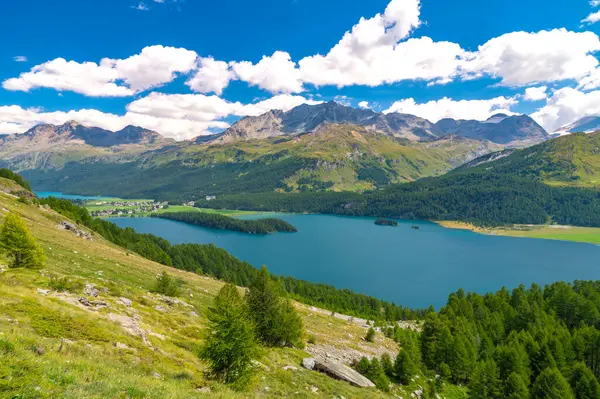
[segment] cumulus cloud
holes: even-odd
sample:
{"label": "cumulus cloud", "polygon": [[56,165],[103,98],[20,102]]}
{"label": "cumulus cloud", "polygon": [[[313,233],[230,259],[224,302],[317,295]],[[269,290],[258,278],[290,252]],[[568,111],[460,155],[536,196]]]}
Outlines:
{"label": "cumulus cloud", "polygon": [[591,90],[595,89],[600,88],[600,68],[596,68],[594,71],[587,76],[581,79],[578,84],[578,88],[584,90]]}
{"label": "cumulus cloud", "polygon": [[446,84],[459,77],[465,80],[487,77],[498,78],[503,86],[526,86],[538,83],[571,80],[577,81],[593,73],[599,62],[592,53],[600,50],[600,40],[594,32],[573,32],[562,29],[534,32],[511,32],[492,39],[470,52],[465,50],[457,43],[435,41],[428,37],[409,38],[410,34],[421,25],[419,0],[392,0],[383,13],[370,18],[362,18],[325,54],[317,54],[303,58],[296,63],[287,52],[279,51],[270,56],[265,56],[256,64],[246,61],[229,63],[229,79],[222,81],[224,85],[234,79],[241,80],[274,93],[302,93],[305,83],[317,86],[334,85],[340,87],[354,85],[375,86],[409,80],[425,80],[429,85]]}
{"label": "cumulus cloud", "polygon": [[582,23],[593,24],[599,21],[600,21],[600,11],[596,11],[598,12],[591,13],[584,19],[581,21]]}
{"label": "cumulus cloud", "polygon": [[318,54],[306,57],[295,63],[287,52],[277,50],[272,56],[265,56],[256,64],[246,61],[228,63],[235,79],[244,81],[274,93],[298,93],[304,90],[303,85],[308,83],[316,86],[333,85],[341,86],[358,85],[375,86],[410,79],[435,79],[441,82],[448,82],[450,76],[456,76],[462,58],[466,53],[458,44],[447,42],[435,42],[430,38],[424,37],[405,40],[412,31],[420,26],[420,0],[391,0],[383,14],[378,14],[371,18],[362,18],[350,31],[346,32],[338,43],[324,55]]}
{"label": "cumulus cloud", "polygon": [[511,106],[515,105],[518,101],[514,98],[500,96],[495,98],[484,100],[455,100],[445,97],[439,100],[434,100],[424,103],[418,103],[412,98],[404,99],[393,103],[384,113],[390,113],[395,112],[411,114],[424,118],[434,123],[444,118],[485,120],[494,114],[498,113],[513,114],[510,110]]}
{"label": "cumulus cloud", "polygon": [[500,84],[507,85],[522,86],[539,82],[549,82],[565,80],[577,80],[591,73],[598,66],[598,61],[591,53],[600,50],[600,40],[596,34],[591,32],[571,32],[564,29],[556,29],[549,31],[541,31],[536,33],[520,32],[508,33],[490,40],[479,48],[477,52],[470,54],[461,68],[463,76],[467,78],[477,78],[487,75],[501,79]]}
{"label": "cumulus cloud", "polygon": [[119,130],[128,125],[134,125],[157,131],[167,137],[178,139],[185,139],[208,133],[213,129],[226,129],[230,125],[222,119],[229,116],[259,115],[272,109],[288,110],[303,103],[314,104],[319,103],[300,96],[280,95],[255,103],[243,104],[239,102],[229,102],[217,96],[208,96],[200,94],[173,94],[153,93],[129,104],[125,115],[117,115],[92,109],[87,109],[65,112],[48,112],[35,108],[25,109],[19,106],[0,106],[0,133],[21,133],[40,123],[61,124],[73,120],[88,126],[95,126],[114,131]]}
{"label": "cumulus cloud", "polygon": [[221,61],[215,61],[213,57],[199,58],[199,68],[193,77],[186,82],[186,83],[194,92],[207,93],[213,92],[218,95],[222,94],[223,89],[227,87],[229,83],[234,77],[234,73],[229,69],[229,65],[225,62]]}
{"label": "cumulus cloud", "polygon": [[89,96],[104,97],[116,97],[129,96],[141,91],[156,87],[172,81],[179,73],[187,73],[196,67],[197,53],[182,48],[166,47],[158,45],[144,48],[140,53],[125,59],[115,59],[103,58],[100,63],[68,61],[63,58],[58,58],[36,66],[28,72],[22,73],[19,77],[5,80],[2,85],[6,90],[21,91],[29,91],[36,88],[51,88],[62,91],[72,91]]}
{"label": "cumulus cloud", "polygon": [[17,56],[13,57],[13,59],[15,62],[27,62],[28,60],[29,59],[25,56]]}
{"label": "cumulus cloud", "polygon": [[525,92],[524,99],[530,101],[537,101],[545,99],[547,96],[547,86],[542,86],[538,87],[531,87],[526,89]]}
{"label": "cumulus cloud", "polygon": [[358,107],[362,109],[370,109],[371,107],[368,101],[361,101],[358,103]]}
{"label": "cumulus cloud", "polygon": [[593,115],[600,115],[600,90],[588,92],[583,92],[573,88],[565,87],[554,92],[547,100],[547,104],[535,112],[530,116],[534,119],[547,130],[552,132],[583,117]]}
{"label": "cumulus cloud", "polygon": [[300,78],[300,73],[296,68],[296,64],[291,60],[291,56],[286,52],[276,51],[272,56],[264,56],[256,65],[246,61],[238,62],[232,62],[231,67],[237,79],[244,81],[253,86],[257,86],[268,91],[275,93],[279,92],[284,93],[297,93],[303,91],[302,82]]}

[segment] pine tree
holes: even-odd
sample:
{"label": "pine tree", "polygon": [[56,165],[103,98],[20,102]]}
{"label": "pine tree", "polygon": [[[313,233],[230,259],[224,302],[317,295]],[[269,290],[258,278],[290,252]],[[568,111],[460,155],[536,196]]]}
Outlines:
{"label": "pine tree", "polygon": [[370,366],[366,375],[376,386],[377,388],[387,392],[390,388],[389,389],[390,382],[385,373],[383,368],[381,364],[377,358],[373,358],[370,363]]}
{"label": "pine tree", "polygon": [[200,352],[200,357],[208,362],[212,375],[217,379],[225,383],[236,383],[244,385],[250,375],[252,360],[258,356],[258,348],[252,323],[249,318],[246,306],[236,287],[232,284],[226,284],[215,297],[213,305],[208,310],[208,327],[206,336]]}
{"label": "pine tree", "polygon": [[380,363],[385,373],[388,377],[393,377],[394,373],[394,366],[390,356],[388,353],[384,353],[381,357]]}
{"label": "pine tree", "polygon": [[272,279],[267,269],[263,266],[252,281],[249,288],[246,298],[251,317],[254,322],[259,339],[266,344],[275,346],[280,345],[289,345],[294,343],[299,340],[302,334],[302,321],[290,301],[280,296],[280,290],[276,283]]}
{"label": "pine tree", "polygon": [[504,382],[504,394],[503,398],[508,399],[523,399],[529,397],[529,392],[527,386],[520,375],[514,372],[512,372]]}
{"label": "pine tree", "polygon": [[566,380],[557,368],[545,368],[540,374],[535,381],[531,391],[531,399],[573,399],[574,397],[570,387]]}
{"label": "pine tree", "polygon": [[365,340],[368,342],[374,342],[375,332],[376,331],[372,328],[374,327],[370,327],[367,332],[366,337],[365,335]]}
{"label": "pine tree", "polygon": [[31,234],[25,223],[17,213],[10,213],[6,216],[0,237],[0,244],[4,252],[11,258],[10,267],[19,268],[42,269],[45,265],[45,257],[42,249]]}
{"label": "pine tree", "polygon": [[590,369],[583,363],[577,363],[573,369],[570,380],[570,384],[573,390],[576,399],[585,399],[600,398],[600,386],[596,378]]}
{"label": "pine tree", "polygon": [[500,385],[498,368],[493,360],[486,361],[480,361],[476,366],[468,386],[471,393],[471,398],[476,399],[492,399],[500,397]]}
{"label": "pine tree", "polygon": [[409,384],[412,378],[417,372],[417,368],[414,363],[409,354],[405,349],[401,349],[397,356],[395,360],[394,366],[395,374],[402,384]]}

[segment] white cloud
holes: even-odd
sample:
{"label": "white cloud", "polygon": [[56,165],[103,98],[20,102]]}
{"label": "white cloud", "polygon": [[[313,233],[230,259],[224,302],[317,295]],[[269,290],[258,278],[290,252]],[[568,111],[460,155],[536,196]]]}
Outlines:
{"label": "white cloud", "polygon": [[138,92],[162,85],[171,81],[180,73],[187,73],[195,67],[197,55],[194,51],[190,51],[182,48],[166,47],[159,45],[144,48],[141,53],[132,56],[126,59],[102,59],[100,63],[68,61],[63,58],[58,58],[34,67],[28,72],[23,73],[17,78],[12,78],[4,81],[2,85],[6,90],[27,91],[41,87],[72,91],[89,96],[108,97],[130,96]]}
{"label": "white cloud", "polygon": [[196,65],[197,54],[193,51],[187,50],[183,48],[167,47],[156,45],[155,46],[145,47],[140,54],[134,55],[126,59],[108,60],[110,66],[118,72],[118,78],[124,81],[124,83],[136,92],[146,90],[170,82],[175,79],[178,73],[189,73]]}
{"label": "white cloud", "polygon": [[253,86],[257,86],[273,93],[298,93],[303,91],[302,83],[299,72],[295,63],[291,60],[291,56],[287,52],[276,51],[270,56],[263,56],[261,60],[256,64],[246,61],[230,63],[231,67],[237,79],[244,81]]}
{"label": "white cloud", "polygon": [[229,65],[225,62],[221,61],[216,61],[211,57],[199,59],[199,66],[198,70],[194,76],[185,83],[194,91],[202,93],[208,93],[213,92],[218,95],[222,94],[223,89],[228,86],[230,80],[234,78],[234,73],[229,69]]}
{"label": "white cloud", "polygon": [[530,116],[534,119],[548,131],[552,132],[583,117],[593,115],[600,115],[600,90],[588,92],[583,92],[573,88],[565,87],[554,92],[552,96],[547,99],[547,104],[535,112]]}
{"label": "white cloud", "polygon": [[371,107],[368,101],[361,101],[358,103],[358,107],[364,109],[370,109]]}
{"label": "white cloud", "polygon": [[516,98],[504,97],[500,97],[484,100],[456,100],[445,97],[439,100],[434,100],[424,103],[416,103],[413,98],[404,99],[393,103],[384,113],[398,112],[412,114],[429,120],[434,123],[444,118],[485,120],[494,114],[498,113],[513,114],[509,108],[517,103]]}
{"label": "white cloud", "polygon": [[27,62],[28,60],[29,59],[25,56],[17,56],[13,57],[13,59],[15,62]]}
{"label": "white cloud", "polygon": [[508,85],[521,86],[539,82],[549,82],[565,80],[577,80],[587,75],[597,67],[598,61],[591,53],[600,50],[600,40],[596,34],[591,32],[571,32],[564,29],[555,29],[550,31],[541,31],[536,33],[520,32],[508,33],[490,40],[479,48],[477,52],[470,54],[461,69],[464,78],[475,78],[487,75],[501,79],[501,84]]}
{"label": "white cloud", "polygon": [[599,21],[600,21],[600,11],[596,11],[598,12],[591,13],[584,19],[581,21],[582,23],[593,24]]}
{"label": "white cloud", "polygon": [[[226,72],[223,61],[220,65],[220,73],[228,78],[220,80],[216,87],[219,91],[233,79],[241,80],[274,93],[302,93],[304,84],[311,84],[315,86],[335,85],[339,87],[354,85],[375,86],[409,80],[426,80],[429,86],[449,83],[459,75],[463,80],[491,77],[500,79],[500,84],[510,86],[525,86],[538,83],[571,80],[577,81],[591,74],[599,64],[593,53],[600,50],[600,40],[594,32],[573,32],[562,29],[534,32],[511,32],[492,39],[482,45],[474,52],[465,51],[459,44],[450,42],[437,42],[428,37],[408,38],[412,31],[421,25],[419,0],[392,0],[383,13],[370,18],[363,18],[346,33],[337,44],[324,55],[317,54],[303,58],[296,63],[287,52],[279,51],[270,56],[265,56],[256,64],[246,61],[229,63],[229,68]],[[219,92],[210,86],[210,91]]]}
{"label": "white cloud", "polygon": [[277,51],[272,56],[265,56],[256,64],[246,61],[229,63],[235,79],[241,80],[274,93],[298,93],[303,91],[303,84],[308,83],[316,86],[331,85],[343,86],[354,85],[363,85],[374,86],[411,79],[437,79],[441,82],[449,82],[449,77],[456,76],[460,63],[460,58],[466,54],[458,44],[447,42],[435,42],[427,37],[405,40],[413,30],[420,26],[420,0],[392,0],[383,13],[368,19],[362,18],[350,31],[346,32],[339,42],[325,55],[318,54],[303,58],[296,64],[287,52]]}
{"label": "white cloud", "polygon": [[280,95],[256,103],[244,104],[237,102],[229,102],[219,97],[199,94],[172,94],[153,93],[127,105],[127,112],[122,116],[91,109],[63,112],[47,112],[37,108],[25,109],[19,106],[0,106],[0,133],[21,133],[40,123],[61,124],[73,120],[88,126],[95,126],[114,131],[119,130],[128,125],[134,125],[157,131],[167,137],[178,139],[185,139],[208,133],[213,129],[226,129],[230,125],[221,119],[230,116],[261,115],[271,109],[288,110],[303,103],[314,104],[319,103],[300,96]]}
{"label": "white cloud", "polygon": [[596,7],[600,5],[600,0],[590,0],[589,3],[592,7]]}
{"label": "white cloud", "polygon": [[600,88],[600,68],[596,68],[594,71],[587,76],[583,78],[579,81],[578,88],[584,90],[591,90],[595,89]]}
{"label": "white cloud", "polygon": [[526,89],[525,92],[524,99],[530,101],[537,101],[545,99],[547,96],[547,86],[542,86],[538,87],[531,87]]}
{"label": "white cloud", "polygon": [[149,10],[148,6],[144,3],[143,2],[139,2],[137,5],[131,6],[131,8],[136,10],[143,11],[147,11]]}

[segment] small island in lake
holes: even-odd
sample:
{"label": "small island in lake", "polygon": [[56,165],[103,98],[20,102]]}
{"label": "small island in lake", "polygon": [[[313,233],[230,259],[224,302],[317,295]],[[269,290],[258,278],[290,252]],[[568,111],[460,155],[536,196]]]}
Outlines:
{"label": "small island in lake", "polygon": [[396,221],[382,218],[378,218],[375,222],[376,225],[383,226],[390,226],[395,227],[399,224]]}
{"label": "small island in lake", "polygon": [[245,220],[217,214],[198,212],[168,212],[164,213],[155,213],[150,216],[154,217],[168,219],[204,227],[218,229],[235,231],[252,234],[268,234],[278,232],[297,232],[297,228],[283,220],[275,218],[266,218],[254,220]]}

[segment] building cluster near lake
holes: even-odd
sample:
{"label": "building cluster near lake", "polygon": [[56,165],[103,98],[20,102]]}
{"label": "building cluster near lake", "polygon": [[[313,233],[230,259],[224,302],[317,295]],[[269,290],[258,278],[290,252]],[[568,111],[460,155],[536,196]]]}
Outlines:
{"label": "building cluster near lake", "polygon": [[[145,214],[168,209],[169,205],[168,201],[161,202],[157,202],[149,200],[134,200],[128,201],[125,200],[121,201],[97,201],[90,204],[92,209],[90,213],[93,217],[127,216],[133,216],[137,214]],[[99,209],[94,210],[96,207]]]}

